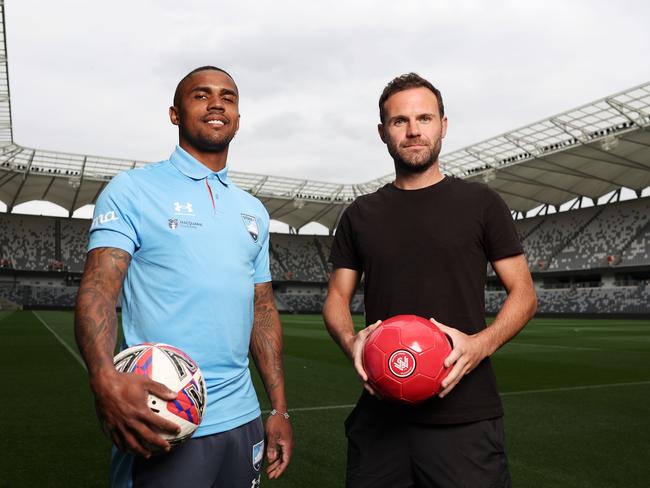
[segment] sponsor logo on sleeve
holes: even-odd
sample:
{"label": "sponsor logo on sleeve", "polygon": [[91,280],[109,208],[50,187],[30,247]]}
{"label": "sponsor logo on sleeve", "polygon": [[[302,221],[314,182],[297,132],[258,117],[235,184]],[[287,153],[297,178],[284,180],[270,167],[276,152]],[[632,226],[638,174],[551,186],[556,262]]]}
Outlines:
{"label": "sponsor logo on sleeve", "polygon": [[93,219],[92,226],[93,227],[106,224],[110,222],[120,220],[115,211],[111,210],[107,212],[98,215]]}
{"label": "sponsor logo on sleeve", "polygon": [[241,214],[246,229],[254,242],[257,242],[259,237],[259,230],[256,217],[246,214]]}

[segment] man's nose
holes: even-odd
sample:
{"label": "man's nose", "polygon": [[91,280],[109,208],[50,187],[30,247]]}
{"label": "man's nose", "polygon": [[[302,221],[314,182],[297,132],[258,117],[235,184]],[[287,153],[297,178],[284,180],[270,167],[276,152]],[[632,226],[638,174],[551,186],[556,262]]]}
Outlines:
{"label": "man's nose", "polygon": [[407,137],[417,137],[421,135],[420,124],[416,121],[409,121],[408,125],[407,126],[407,134],[406,132]]}

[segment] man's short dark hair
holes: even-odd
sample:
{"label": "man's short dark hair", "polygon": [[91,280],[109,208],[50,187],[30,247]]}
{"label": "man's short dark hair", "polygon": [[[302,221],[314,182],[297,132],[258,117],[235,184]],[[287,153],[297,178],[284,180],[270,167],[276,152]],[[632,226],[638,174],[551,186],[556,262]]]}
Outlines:
{"label": "man's short dark hair", "polygon": [[196,68],[183,77],[178,84],[174,93],[173,104],[174,106],[178,107],[180,102],[180,90],[182,85],[189,77],[198,72],[207,70],[211,70],[221,72],[232,78],[234,83],[234,78],[225,70],[215,66],[207,65]]}
{"label": "man's short dark hair", "polygon": [[440,91],[427,80],[415,73],[411,72],[411,73],[400,75],[389,82],[384,89],[379,100],[379,107],[380,119],[383,124],[385,113],[384,104],[389,97],[395,93],[414,88],[424,87],[433,92],[436,97],[439,109],[439,114],[441,118],[444,117],[444,107],[442,97]]}

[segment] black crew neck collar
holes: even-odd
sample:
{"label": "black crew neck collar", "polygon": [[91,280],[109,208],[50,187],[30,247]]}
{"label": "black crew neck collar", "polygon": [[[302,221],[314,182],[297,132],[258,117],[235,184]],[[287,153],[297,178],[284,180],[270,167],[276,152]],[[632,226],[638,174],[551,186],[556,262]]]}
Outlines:
{"label": "black crew neck collar", "polygon": [[385,186],[397,192],[405,194],[416,194],[429,192],[434,191],[445,184],[447,180],[451,179],[449,176],[443,175],[443,178],[437,182],[431,185],[422,188],[414,189],[402,189],[398,187],[394,184],[394,181]]}

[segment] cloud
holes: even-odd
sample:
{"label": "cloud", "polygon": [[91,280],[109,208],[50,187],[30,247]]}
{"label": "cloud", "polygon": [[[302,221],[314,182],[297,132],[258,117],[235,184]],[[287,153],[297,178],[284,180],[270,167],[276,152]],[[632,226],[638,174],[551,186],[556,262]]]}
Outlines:
{"label": "cloud", "polygon": [[233,74],[241,90],[242,127],[230,153],[233,169],[351,183],[365,181],[389,173],[393,166],[376,134],[377,100],[386,82],[399,73],[417,71],[442,89],[451,126],[442,154],[649,80],[650,68],[645,61],[650,34],[645,24],[650,15],[650,4],[639,1],[518,2],[514,1],[361,1],[357,2],[241,1],[228,3],[200,0],[181,2],[165,0],[94,2],[30,0],[6,0],[6,18],[12,103],[16,140],[22,144],[49,149],[155,161],[168,155],[176,142],[176,132],[166,117],[176,82],[192,68],[206,64],[222,66]]}

